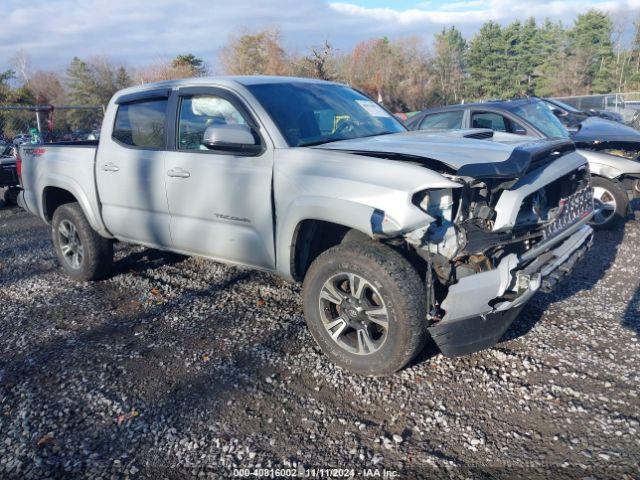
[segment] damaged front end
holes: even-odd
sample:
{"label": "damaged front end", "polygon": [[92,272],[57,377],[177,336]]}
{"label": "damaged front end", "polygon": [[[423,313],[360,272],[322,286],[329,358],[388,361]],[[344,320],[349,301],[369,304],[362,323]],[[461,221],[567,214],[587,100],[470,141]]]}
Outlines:
{"label": "damaged front end", "polygon": [[550,291],[571,269],[590,247],[593,231],[586,224],[594,210],[588,170],[582,157],[574,152],[572,145],[555,143],[542,148],[538,145],[516,148],[510,165],[483,164],[461,169],[450,179],[459,184],[459,188],[430,190],[416,194],[412,202],[434,221],[404,234],[404,239],[426,263],[426,293],[429,309],[428,313],[429,331],[443,353],[449,356],[468,354],[491,346],[497,342],[529,299],[539,290]]}

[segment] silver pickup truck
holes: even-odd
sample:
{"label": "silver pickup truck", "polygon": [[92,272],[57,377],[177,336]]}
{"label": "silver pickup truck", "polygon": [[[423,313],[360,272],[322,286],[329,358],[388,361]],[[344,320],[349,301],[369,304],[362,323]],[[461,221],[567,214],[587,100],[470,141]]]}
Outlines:
{"label": "silver pickup truck", "polygon": [[275,272],[291,281],[302,281],[305,320],[317,343],[334,362],[357,373],[372,375],[390,374],[412,361],[429,334],[446,356],[466,354],[494,345],[537,290],[549,290],[569,272],[591,244],[592,230],[587,224],[594,208],[587,164],[568,141],[503,142],[480,140],[487,132],[475,131],[444,135],[407,131],[390,113],[356,90],[340,84],[304,79],[267,77],[195,78],[147,85],[119,91],[109,103],[98,143],[22,145],[19,161],[23,191],[19,199],[21,206],[51,224],[54,248],[65,271],[79,282],[107,277],[112,263],[114,241],[130,242]]}

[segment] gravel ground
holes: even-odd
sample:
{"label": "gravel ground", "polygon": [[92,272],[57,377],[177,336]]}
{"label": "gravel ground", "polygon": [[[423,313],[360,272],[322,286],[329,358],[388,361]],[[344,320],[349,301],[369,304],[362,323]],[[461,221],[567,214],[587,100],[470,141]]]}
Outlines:
{"label": "gravel ground", "polygon": [[551,295],[537,295],[499,345],[481,353],[455,359],[444,358],[430,344],[414,365],[391,377],[376,379],[357,377],[335,367],[321,354],[304,326],[299,285],[287,283],[272,275],[130,246],[117,246],[116,272],[109,280],[88,284],[73,284],[57,266],[46,224],[17,208],[0,208],[0,409],[0,476],[5,478],[82,477],[123,478],[231,477],[235,468],[288,468],[300,473],[312,468],[346,468],[359,478],[370,469],[397,471],[397,478],[451,477],[458,478],[637,478],[640,458],[639,386],[640,222],[631,218],[624,230],[597,234],[594,248],[569,281]]}

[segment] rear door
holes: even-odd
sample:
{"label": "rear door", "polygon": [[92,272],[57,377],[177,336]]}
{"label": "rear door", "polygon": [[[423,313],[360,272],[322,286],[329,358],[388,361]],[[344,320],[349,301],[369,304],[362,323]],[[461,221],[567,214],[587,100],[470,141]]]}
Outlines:
{"label": "rear door", "polygon": [[116,111],[104,122],[112,122],[113,128],[111,137],[100,139],[96,165],[96,177],[102,215],[105,226],[115,237],[149,245],[169,248],[171,244],[169,228],[170,221],[165,186],[166,171],[165,162],[167,143],[167,116],[169,89],[126,96],[119,98]]}
{"label": "rear door", "polygon": [[214,258],[269,269],[275,266],[271,185],[274,149],[261,138],[263,152],[252,157],[210,151],[201,143],[207,126],[229,124],[245,124],[259,128],[245,104],[233,93],[228,90],[210,87],[185,87],[173,93],[172,102],[176,120],[170,136],[171,149],[166,155],[166,175],[167,195],[171,217],[172,248]]}

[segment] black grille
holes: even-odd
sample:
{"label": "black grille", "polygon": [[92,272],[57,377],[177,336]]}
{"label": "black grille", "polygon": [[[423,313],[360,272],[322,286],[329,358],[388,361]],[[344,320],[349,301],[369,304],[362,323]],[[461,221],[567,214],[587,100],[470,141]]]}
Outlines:
{"label": "black grille", "polygon": [[593,201],[588,169],[584,168],[569,173],[529,195],[524,200],[520,208],[516,223],[516,228],[538,231],[542,233],[542,239],[549,238],[568,227],[590,213],[593,208]]}

